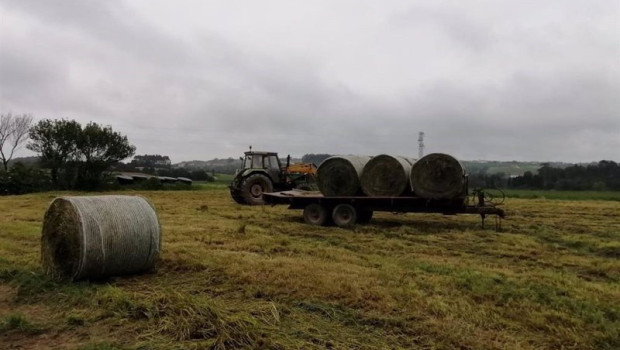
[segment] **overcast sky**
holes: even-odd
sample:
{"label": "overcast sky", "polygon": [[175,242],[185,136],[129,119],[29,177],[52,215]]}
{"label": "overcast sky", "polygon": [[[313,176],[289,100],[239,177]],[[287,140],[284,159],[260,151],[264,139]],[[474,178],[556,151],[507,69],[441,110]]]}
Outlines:
{"label": "overcast sky", "polygon": [[173,162],[238,156],[249,147],[300,156],[306,153],[375,154],[385,153],[416,156],[418,132],[425,131],[426,152],[447,152],[461,159],[560,161],[579,162],[606,159],[620,161],[620,0],[489,1],[293,1],[41,0],[0,0],[0,113],[31,113],[36,119],[61,118],[105,124],[128,136],[139,154],[168,154]]}

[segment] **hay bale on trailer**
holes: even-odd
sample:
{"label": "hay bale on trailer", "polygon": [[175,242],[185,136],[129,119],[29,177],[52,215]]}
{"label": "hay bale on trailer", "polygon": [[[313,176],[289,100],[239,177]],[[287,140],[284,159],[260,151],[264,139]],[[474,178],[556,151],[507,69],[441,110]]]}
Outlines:
{"label": "hay bale on trailer", "polygon": [[381,154],[370,159],[364,167],[362,173],[360,180],[362,191],[369,196],[399,196],[406,192],[409,188],[409,177],[412,166],[416,160],[404,157]]}
{"label": "hay bale on trailer", "polygon": [[414,163],[411,169],[410,176],[410,182],[413,192],[419,197],[431,199],[450,199],[467,196],[464,192],[465,180],[465,171],[464,167],[460,162],[450,155],[439,153],[433,153],[425,156]]}
{"label": "hay bale on trailer", "polygon": [[144,198],[136,196],[114,196],[60,197],[53,200],[45,214],[42,232],[41,251],[42,263],[45,271],[53,276],[72,280],[93,279],[142,272],[151,269],[154,265],[161,249],[161,230],[156,213],[151,203]]}
{"label": "hay bale on trailer", "polygon": [[323,161],[319,166],[317,170],[317,184],[320,191],[326,196],[350,196],[358,194],[360,190],[360,178],[364,167],[371,158],[370,156],[333,156]]}

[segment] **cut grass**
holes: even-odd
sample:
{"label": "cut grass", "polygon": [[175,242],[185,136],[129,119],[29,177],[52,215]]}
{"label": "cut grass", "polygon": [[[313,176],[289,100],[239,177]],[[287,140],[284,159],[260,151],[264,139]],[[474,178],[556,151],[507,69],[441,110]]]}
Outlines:
{"label": "cut grass", "polygon": [[[620,347],[620,287],[620,203],[613,201],[570,201],[506,199],[507,216],[501,232],[480,229],[478,217],[423,214],[397,215],[377,212],[371,223],[351,230],[304,225],[300,211],[290,211],[282,207],[251,207],[234,204],[224,186],[206,191],[176,192],[135,192],[154,201],[163,229],[163,254],[155,272],[145,275],[120,277],[100,282],[60,283],[43,275],[39,266],[40,221],[53,193],[0,198],[0,239],[0,284],[15,290],[15,299],[0,305],[10,315],[19,315],[32,324],[45,323],[45,332],[63,335],[64,347],[90,349],[166,349],[307,348],[406,349],[410,348],[521,349],[614,349]],[[28,345],[26,337],[12,340],[11,346]],[[49,310],[41,321],[33,316],[38,309]]]}

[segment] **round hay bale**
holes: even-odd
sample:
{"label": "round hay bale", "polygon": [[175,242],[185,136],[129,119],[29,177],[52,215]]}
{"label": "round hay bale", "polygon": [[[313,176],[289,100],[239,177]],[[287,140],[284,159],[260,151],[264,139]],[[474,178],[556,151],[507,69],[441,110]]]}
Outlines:
{"label": "round hay bale", "polygon": [[467,196],[463,192],[465,180],[465,170],[462,164],[452,156],[446,154],[436,153],[432,153],[423,157],[413,164],[410,174],[410,182],[412,189],[417,196],[432,199],[450,199]]}
{"label": "round hay bale", "polygon": [[364,167],[371,157],[367,156],[333,156],[323,161],[319,166],[317,170],[317,184],[320,191],[326,196],[352,196],[358,194],[360,190],[360,177]]}
{"label": "round hay bale", "polygon": [[42,232],[41,249],[42,264],[45,272],[54,276],[73,280],[96,279],[111,276],[136,273],[152,269],[161,251],[161,230],[155,210],[151,203],[144,198],[136,196],[114,196],[62,197],[54,199],[45,213]]}
{"label": "round hay bale", "polygon": [[408,189],[410,172],[415,160],[399,156],[394,156],[383,154],[374,157],[365,164],[360,180],[361,186],[364,193],[369,196],[400,196]]}

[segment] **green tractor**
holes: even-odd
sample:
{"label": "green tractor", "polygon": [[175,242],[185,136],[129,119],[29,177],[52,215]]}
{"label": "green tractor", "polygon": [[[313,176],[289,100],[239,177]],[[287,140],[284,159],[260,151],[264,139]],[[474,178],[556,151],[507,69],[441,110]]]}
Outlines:
{"label": "green tractor", "polygon": [[296,188],[307,190],[315,188],[316,186],[315,176],[316,172],[316,166],[311,163],[304,163],[290,164],[290,156],[287,157],[286,166],[282,166],[277,153],[271,152],[252,151],[250,147],[250,151],[245,152],[245,156],[242,160],[242,168],[237,170],[233,179],[229,187],[232,198],[239,204],[256,205],[260,205],[264,204],[262,194],[277,191],[284,191]]}

